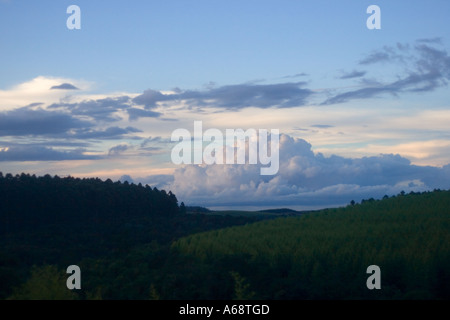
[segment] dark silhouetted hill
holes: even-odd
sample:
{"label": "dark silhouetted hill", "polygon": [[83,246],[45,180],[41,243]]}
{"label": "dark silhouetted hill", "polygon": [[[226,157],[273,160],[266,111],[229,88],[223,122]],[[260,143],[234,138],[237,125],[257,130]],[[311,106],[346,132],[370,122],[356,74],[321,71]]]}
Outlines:
{"label": "dark silhouetted hill", "polygon": [[11,287],[28,274],[32,265],[49,264],[67,266],[87,258],[96,258],[127,253],[131,248],[153,242],[161,246],[167,245],[175,239],[193,233],[247,223],[257,220],[241,217],[228,217],[181,214],[176,196],[170,192],[147,186],[97,179],[85,179],[45,175],[41,177],[27,174],[15,175],[0,173],[0,299],[11,292]]}

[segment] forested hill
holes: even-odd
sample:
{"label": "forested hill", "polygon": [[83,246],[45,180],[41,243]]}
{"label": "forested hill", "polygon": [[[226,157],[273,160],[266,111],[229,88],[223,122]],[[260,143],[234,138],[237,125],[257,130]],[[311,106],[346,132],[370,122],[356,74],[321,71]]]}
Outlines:
{"label": "forested hill", "polygon": [[[180,254],[198,258],[198,267],[204,278],[211,277],[215,290],[210,287],[202,288],[198,295],[202,297],[230,297],[233,291],[226,291],[227,282],[214,275],[238,274],[241,283],[245,278],[246,287],[245,296],[260,300],[276,299],[450,299],[450,191],[436,190],[432,192],[401,194],[391,197],[386,196],[381,200],[367,199],[358,204],[353,203],[344,208],[326,209],[300,216],[268,220],[247,225],[192,235],[176,241],[172,247]],[[379,266],[381,273],[381,290],[369,290],[366,284],[368,277],[366,270],[371,265]],[[183,288],[179,286],[168,289],[161,286],[160,292],[183,292]],[[230,275],[228,282],[233,281]]]}
{"label": "forested hill", "polygon": [[1,226],[3,233],[8,229],[18,227],[22,228],[26,225],[32,225],[34,228],[41,223],[53,223],[74,222],[89,218],[93,222],[126,218],[160,216],[173,217],[179,212],[178,201],[174,194],[148,186],[136,185],[125,182],[113,182],[109,179],[105,181],[98,179],[82,179],[70,177],[63,178],[50,176],[38,177],[25,174],[13,176],[9,174],[4,176],[0,172],[0,198]]}
{"label": "forested hill", "polygon": [[[369,199],[340,208],[326,209],[311,213],[278,218],[277,214],[246,216],[218,215],[203,209],[180,206],[172,193],[147,186],[93,179],[64,178],[47,176],[37,177],[24,174],[15,176],[0,174],[0,299],[173,299],[177,300],[212,299],[450,299],[450,191],[441,191],[401,194],[379,200]],[[82,290],[74,292],[67,289],[65,269],[71,265],[78,265],[82,271]],[[381,290],[369,290],[367,269],[372,264],[381,269]],[[273,217],[259,222],[265,216]]]}
{"label": "forested hill", "polygon": [[32,265],[52,264],[64,267],[88,258],[96,259],[127,254],[132,248],[152,242],[159,248],[169,245],[173,240],[193,233],[242,224],[258,220],[257,218],[214,216],[185,213],[184,205],[179,206],[176,196],[170,192],[151,187],[107,180],[51,176],[37,177],[29,174],[13,175],[0,173],[0,299],[10,294],[13,287],[22,282],[29,274]]}

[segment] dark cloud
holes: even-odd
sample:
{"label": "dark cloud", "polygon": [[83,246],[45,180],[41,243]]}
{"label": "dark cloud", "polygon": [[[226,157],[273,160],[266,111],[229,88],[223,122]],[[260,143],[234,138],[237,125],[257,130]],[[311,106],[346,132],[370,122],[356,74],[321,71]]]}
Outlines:
{"label": "dark cloud", "polygon": [[289,79],[308,76],[310,75],[306,73],[296,73],[298,74],[288,75],[281,78],[284,79]]}
{"label": "dark cloud", "polygon": [[363,59],[358,64],[365,65],[382,62],[386,62],[391,60],[391,58],[389,54],[385,52],[374,52],[367,57]]}
{"label": "dark cloud", "polygon": [[[430,43],[439,43],[438,39],[421,39],[414,48],[407,44],[398,43],[393,46],[385,46],[381,49],[373,52],[359,62],[360,66],[381,63],[389,63],[404,67],[404,73],[396,76],[396,80],[389,83],[381,83],[375,79],[365,78],[367,71],[355,70],[341,75],[339,79],[351,79],[358,78],[363,87],[355,90],[343,92],[332,95],[320,104],[325,105],[341,103],[354,99],[362,99],[371,98],[384,94],[390,94],[395,96],[403,92],[418,92],[431,91],[446,84],[450,76],[450,66],[449,57],[447,52],[428,45]],[[195,109],[199,112],[206,112],[206,107],[214,107],[229,110],[237,110],[248,107],[267,108],[285,108],[303,106],[307,104],[309,99],[313,94],[312,90],[305,88],[306,82],[291,82],[276,84],[262,84],[250,83],[217,87],[211,86],[204,90],[191,90],[183,91],[178,89],[173,93],[165,94],[161,92],[149,89],[139,96],[133,99],[133,103],[144,106],[147,110],[155,108],[159,104],[179,102],[183,101],[190,109]],[[151,113],[146,115],[143,110],[133,108],[129,110],[130,120],[134,120],[142,116],[147,116],[151,117],[160,115]],[[302,73],[285,77],[297,77],[307,75]]]}
{"label": "dark cloud", "polygon": [[86,116],[98,121],[110,122],[114,122],[120,119],[114,113],[121,110],[125,110],[130,108],[130,103],[131,99],[127,96],[123,96],[121,97],[107,98],[95,100],[89,100],[83,101],[79,103],[65,104],[54,104],[48,107],[51,109],[55,109],[64,108],[74,115],[81,116]]}
{"label": "dark cloud", "polygon": [[157,144],[163,142],[170,142],[170,139],[165,139],[165,141],[162,137],[158,136],[156,137],[150,137],[144,140],[141,144],[141,148],[143,148],[151,144]]}
{"label": "dark cloud", "polygon": [[141,155],[150,155],[154,154],[161,153],[161,151],[166,150],[168,146],[173,144],[173,143],[170,138],[163,138],[159,136],[155,137],[150,137],[142,141],[140,145],[139,150],[142,151]]}
{"label": "dark cloud", "polygon": [[367,72],[363,71],[359,71],[355,70],[349,73],[346,73],[340,77],[338,78],[341,79],[348,79],[357,78],[365,76]]}
{"label": "dark cloud", "polygon": [[99,159],[99,157],[97,156],[88,155],[84,154],[85,149],[77,149],[70,151],[62,151],[56,150],[52,148],[40,146],[30,145],[16,145],[0,151],[0,161],[18,161],[22,162],[27,161],[51,161],[74,160]]}
{"label": "dark cloud", "polygon": [[[60,139],[56,138],[49,139],[46,137],[42,138],[38,137],[33,139],[32,146],[48,147],[52,148],[53,147],[59,148],[60,147],[75,149],[91,147],[91,143],[82,141],[73,141],[67,140],[67,136],[64,136]],[[23,146],[25,142],[28,146],[30,139],[27,137],[22,138],[18,137],[14,142],[8,141],[4,141],[0,142],[0,148],[11,147]]]}
{"label": "dark cloud", "polygon": [[178,97],[179,93],[171,94],[164,94],[158,91],[157,91],[149,89],[143,92],[143,94],[138,96],[133,99],[133,102],[138,105],[144,105],[146,108],[151,109],[156,107],[157,106],[157,102],[173,100],[177,100],[177,95]]}
{"label": "dark cloud", "polygon": [[446,81],[450,79],[450,57],[447,52],[447,51],[434,48],[427,45],[417,45],[416,50],[420,52],[420,58],[417,62],[418,71],[424,74],[429,74],[435,76],[436,80],[442,80],[442,84],[446,84]]}
{"label": "dark cloud", "polygon": [[376,50],[363,59],[358,63],[361,65],[368,65],[372,64],[386,62],[384,63],[400,62],[404,62],[406,58],[403,53],[410,46],[397,43],[395,47],[391,46],[385,46],[380,50]]}
{"label": "dark cloud", "polygon": [[108,154],[109,156],[113,156],[118,155],[128,150],[129,148],[129,146],[125,144],[120,144],[122,145],[113,146],[115,147],[110,148]]}
{"label": "dark cloud", "polygon": [[[420,44],[415,46],[412,53],[404,53],[405,46],[402,48],[384,47],[382,51],[371,54],[364,60],[359,63],[364,64],[383,62],[392,63],[404,62],[405,68],[403,75],[399,76],[397,80],[386,84],[380,84],[373,80],[364,82],[369,86],[363,88],[338,94],[327,99],[322,105],[336,104],[346,102],[355,99],[365,99],[374,97],[383,94],[388,94],[397,95],[404,92],[429,92],[441,87],[445,86],[450,78],[450,57],[445,50],[436,48],[425,44]],[[375,83],[370,86],[370,82]]]}
{"label": "dark cloud", "polygon": [[[85,140],[122,139],[142,139],[133,135],[142,131],[136,128],[129,126],[124,128],[116,126],[104,128],[98,128],[94,121],[88,121],[79,119],[68,111],[54,110],[46,110],[42,109],[34,110],[29,107],[24,107],[10,111],[0,113],[0,136],[7,137],[15,137],[16,139],[33,137],[37,145],[48,146],[67,146],[72,147],[77,145],[82,146],[87,146],[90,144]],[[86,141],[82,143],[77,142],[78,139]],[[39,141],[46,138],[44,143]],[[104,104],[109,99],[104,99]]]}
{"label": "dark cloud", "polygon": [[128,108],[127,111],[129,115],[129,120],[132,121],[138,120],[139,118],[144,117],[157,118],[161,116],[161,113],[152,111],[150,110],[146,110],[135,108]]}
{"label": "dark cloud", "polygon": [[370,98],[382,93],[395,93],[395,90],[389,87],[373,87],[369,88],[365,88],[339,94],[335,96],[328,99],[321,104],[323,105],[327,105],[343,103],[355,99],[363,99]]}
{"label": "dark cloud", "polygon": [[57,89],[58,90],[79,90],[79,88],[78,88],[73,85],[69,83],[63,83],[63,84],[56,86],[51,87],[50,89],[53,90]]}
{"label": "dark cloud", "polygon": [[129,134],[141,132],[143,131],[133,127],[119,128],[121,127],[108,127],[110,128],[97,130],[91,129],[78,130],[73,135],[72,133],[71,138],[80,139],[111,139],[138,138]]}
{"label": "dark cloud", "polygon": [[[302,106],[306,104],[306,100],[313,92],[309,90],[300,88],[306,83],[302,82],[296,83],[271,84],[267,85],[238,85],[226,86],[212,90],[202,98],[201,96],[198,102],[211,99],[215,101],[215,106],[222,107],[228,109],[237,109],[247,107],[257,107],[261,108],[280,107],[280,108],[289,107]],[[195,99],[195,93],[193,95]]]}
{"label": "dark cloud", "polygon": [[27,107],[24,107],[11,111],[0,113],[0,136],[24,136],[55,135],[63,134],[73,129],[86,128],[92,127],[93,123],[86,121],[77,119],[69,114],[57,111],[50,111],[41,109],[33,110]]}
{"label": "dark cloud", "polygon": [[335,126],[330,125],[326,125],[316,124],[318,125],[313,125],[310,127],[317,128],[325,129],[329,128],[333,128]]}
{"label": "dark cloud", "polygon": [[232,85],[224,86],[203,91],[192,90],[179,92],[171,94],[162,94],[160,91],[148,90],[141,95],[133,99],[134,104],[143,105],[148,109],[155,108],[158,102],[175,101],[186,101],[189,106],[194,107],[216,107],[233,110],[249,107],[267,108],[274,107],[282,108],[300,106],[306,105],[306,99],[314,93],[310,90],[301,88],[307,83],[303,82],[295,83],[269,84],[265,85],[249,84]]}
{"label": "dark cloud", "polygon": [[113,122],[120,119],[114,115],[115,112],[129,108],[129,103],[128,105],[129,97],[125,96],[124,97],[114,98],[108,98],[96,100],[91,100],[82,102],[74,106],[71,110],[72,114],[79,115],[88,116],[100,121]]}

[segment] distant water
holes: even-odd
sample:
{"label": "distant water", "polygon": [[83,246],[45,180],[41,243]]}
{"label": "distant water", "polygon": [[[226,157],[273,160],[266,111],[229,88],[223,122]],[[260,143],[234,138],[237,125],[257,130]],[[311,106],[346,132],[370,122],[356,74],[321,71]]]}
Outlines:
{"label": "distant water", "polygon": [[344,206],[346,205],[339,204],[335,205],[329,205],[325,206],[321,205],[309,206],[301,206],[297,205],[291,206],[239,206],[215,206],[207,207],[208,209],[216,211],[226,211],[230,210],[237,211],[259,211],[273,209],[282,209],[280,208],[290,209],[298,211],[302,211],[317,210],[328,208],[335,208]]}

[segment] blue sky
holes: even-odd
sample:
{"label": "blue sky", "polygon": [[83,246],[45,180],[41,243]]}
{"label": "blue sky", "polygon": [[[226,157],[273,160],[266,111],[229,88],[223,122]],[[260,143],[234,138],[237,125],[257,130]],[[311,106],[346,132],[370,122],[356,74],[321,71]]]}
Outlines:
{"label": "blue sky", "polygon": [[[128,174],[133,180],[172,190],[186,203],[210,206],[259,205],[301,207],[335,205],[401,191],[450,188],[444,179],[450,170],[450,109],[448,83],[450,77],[448,1],[362,1],[356,0],[334,1],[209,1],[195,0],[173,1],[30,1],[0,0],[0,172],[110,177],[115,180]],[[177,127],[192,130],[193,122],[199,120],[213,128],[277,128],[282,133],[280,173],[271,179],[259,177],[252,166],[174,166],[170,160],[170,135]],[[68,30],[66,8],[73,3],[81,8],[81,30]],[[368,30],[366,8],[374,3],[381,8],[381,30]]]}
{"label": "blue sky", "polygon": [[[2,77],[0,85],[6,87],[40,75],[85,78],[96,82],[102,91],[142,91],[150,87],[159,90],[166,90],[174,87],[197,88],[211,81],[224,85],[263,79],[274,81],[283,76],[305,72],[321,78],[338,69],[351,68],[366,52],[397,41],[409,42],[422,38],[445,36],[448,25],[446,21],[449,5],[446,1],[377,1],[382,10],[382,30],[370,32],[364,27],[367,17],[366,8],[374,1],[253,1],[208,1],[196,0],[164,1],[44,1],[11,1],[2,2],[0,13],[0,36],[2,40],[1,67],[10,77]],[[71,33],[66,27],[66,8],[71,4],[78,4],[82,11],[82,29]]]}

